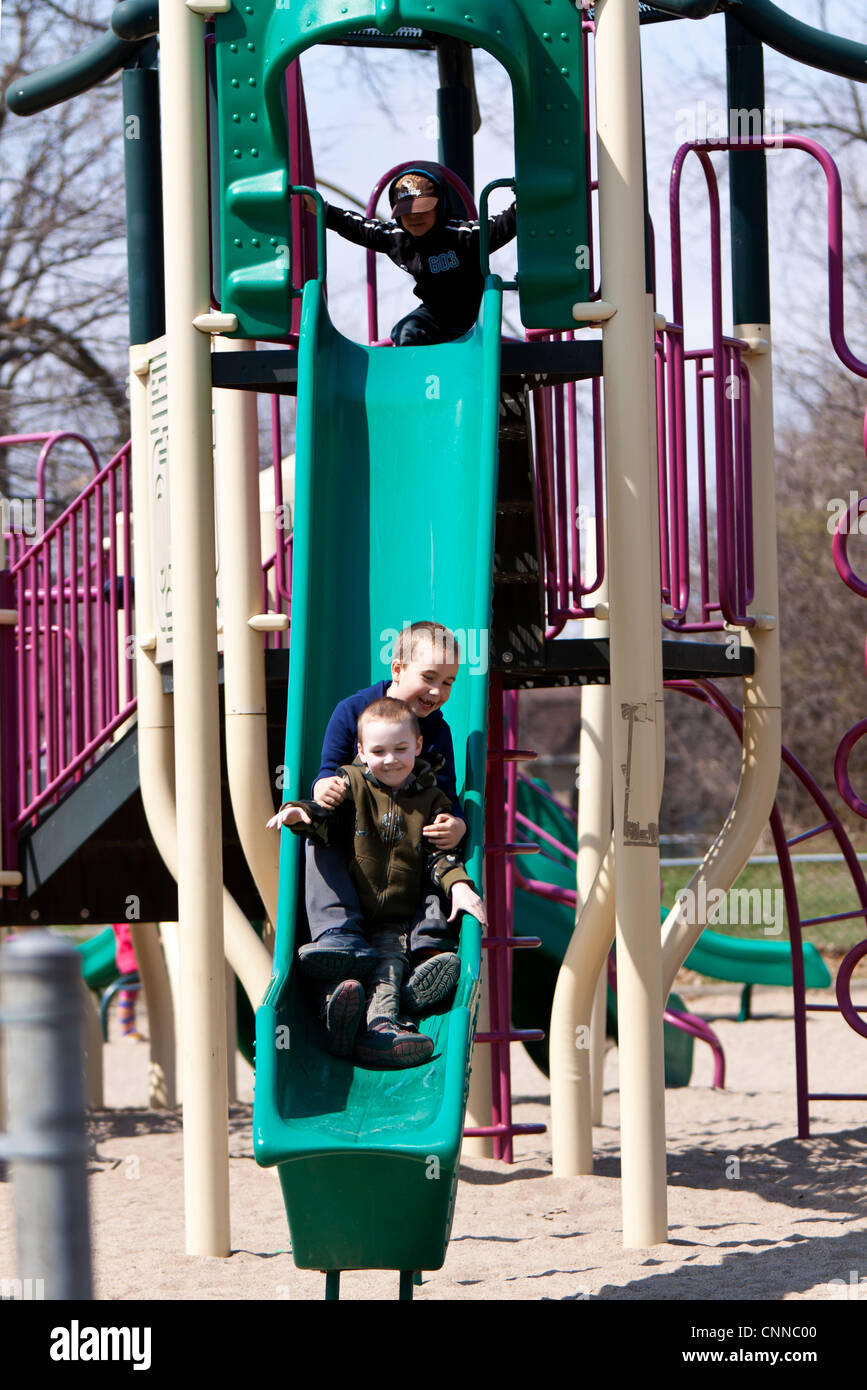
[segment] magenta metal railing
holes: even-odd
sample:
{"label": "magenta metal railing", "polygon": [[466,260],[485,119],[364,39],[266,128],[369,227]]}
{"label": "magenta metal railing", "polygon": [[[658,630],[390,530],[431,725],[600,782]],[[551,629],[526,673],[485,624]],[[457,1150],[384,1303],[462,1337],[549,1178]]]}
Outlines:
{"label": "magenta metal railing", "polygon": [[[15,715],[2,729],[4,757],[17,771],[14,796],[4,802],[4,817],[11,832],[18,829],[82,777],[106,743],[135,710],[130,475],[130,445],[126,445],[101,469],[92,445],[82,440],[98,468],[84,491],[42,535],[27,545],[22,537],[12,537],[12,558],[6,582],[10,605],[18,611],[14,660],[16,682]],[[10,747],[9,730],[13,730],[14,744]],[[31,442],[24,435],[15,442]]]}
{"label": "magenta metal railing", "polygon": [[[673,319],[656,339],[661,569],[663,597],[676,611],[666,625],[677,631],[718,630],[725,622],[751,627],[747,609],[753,597],[754,573],[752,528],[749,377],[741,358],[745,344],[723,333],[720,211],[717,181],[709,153],[782,146],[807,153],[822,167],[827,183],[827,226],[830,339],[839,358],[853,373],[867,377],[867,364],[856,357],[846,341],[844,321],[842,189],[839,171],[829,152],[813,140],[794,135],[699,140],[682,145],[674,158],[670,189]],[[704,174],[710,207],[712,348],[685,352],[680,194],[684,164],[690,152],[696,156]],[[696,428],[698,580],[697,617],[689,613],[691,584],[689,491],[686,396],[686,362],[693,362]],[[714,478],[708,478],[705,439],[707,382],[712,388]],[[714,520],[716,527],[716,572],[711,561],[709,540]]]}
{"label": "magenta metal railing", "polygon": [[[867,583],[857,574],[848,557],[848,543],[850,534],[860,532],[860,516],[867,510],[867,498],[858,498],[838,520],[833,537],[832,552],[835,566],[843,582],[854,592],[862,597],[867,597]],[[854,749],[867,732],[867,719],[862,719],[850,728],[840,741],[835,755],[834,772],[836,786],[846,805],[861,818],[867,819],[867,803],[856,793],[849,775],[849,760]],[[865,454],[867,454],[867,414],[865,414],[864,437]],[[865,647],[865,664],[867,664],[867,647]]]}
{"label": "magenta metal railing", "polygon": [[[91,441],[75,431],[59,430],[0,436],[0,447],[11,447],[39,443],[43,446],[38,456],[36,464],[36,499],[45,502],[45,471],[51,454],[58,444],[69,441],[73,441],[81,445],[89,457],[95,473],[99,472],[100,466],[98,454]],[[18,542],[23,538],[16,535],[14,540],[18,551],[24,547]]]}
{"label": "magenta metal railing", "polygon": [[[92,442],[71,430],[2,436],[0,445],[42,445],[36,465],[38,501],[44,499],[45,471],[53,450],[64,441],[81,444],[93,465],[94,476],[78,497],[42,534],[29,535],[18,529],[7,534],[8,569],[1,575],[2,607],[17,613],[17,622],[0,627],[0,683],[3,695],[2,754],[4,863],[16,863],[16,832],[79,781],[135,710],[133,579],[132,575],[130,445],[126,444],[103,468]],[[280,398],[272,398],[272,460],[275,507],[275,548],[262,562],[263,610],[290,615],[292,536],[289,504],[283,496]],[[266,647],[288,646],[288,631],[266,634]]]}
{"label": "magenta metal railing", "polygon": [[463,1132],[469,1137],[491,1137],[494,1157],[512,1163],[514,1135],[544,1133],[545,1124],[513,1122],[512,1114],[510,1046],[513,1041],[540,1041],[545,1035],[540,1029],[517,1030],[511,1024],[512,971],[512,949],[539,947],[539,938],[513,936],[514,877],[513,856],[535,852],[536,846],[516,842],[516,762],[534,759],[535,753],[517,748],[517,692],[503,692],[501,676],[493,672],[490,679],[488,756],[485,804],[485,863],[486,897],[489,925],[481,943],[487,954],[490,1031],[477,1033],[474,1042],[491,1046],[492,1125],[468,1127]]}
{"label": "magenta metal railing", "polygon": [[[721,629],[726,622],[750,628],[755,620],[746,612],[754,593],[754,574],[749,394],[749,376],[741,357],[745,344],[723,332],[720,202],[715,172],[703,141],[681,145],[673,164],[670,195],[673,321],[656,334],[657,401],[662,599],[675,610],[666,625],[676,631],[709,631]],[[685,350],[680,194],[684,162],[694,152],[704,173],[710,210],[712,342],[709,349]],[[695,406],[695,458],[697,478],[697,576],[691,558],[691,531],[687,413],[686,362],[692,363]],[[706,442],[706,384],[711,383],[714,459],[710,462]],[[693,578],[698,579],[697,615],[689,613]],[[712,562],[710,537],[715,523],[716,551]]]}

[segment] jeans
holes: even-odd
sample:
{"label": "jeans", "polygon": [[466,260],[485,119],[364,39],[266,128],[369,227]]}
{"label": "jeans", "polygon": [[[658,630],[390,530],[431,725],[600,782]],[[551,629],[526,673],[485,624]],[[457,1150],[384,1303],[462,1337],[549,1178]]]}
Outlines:
{"label": "jeans", "polygon": [[[345,850],[308,841],[306,846],[305,901],[311,938],[314,942],[326,931],[334,929],[357,933],[366,940],[371,939],[371,933],[376,927],[368,928],[362,916],[357,890],[350,874]],[[457,949],[456,941],[437,892],[431,891],[424,895],[408,925],[410,936],[409,947],[412,952],[422,950],[453,951]]]}
{"label": "jeans", "polygon": [[465,330],[448,329],[442,326],[428,307],[422,305],[403,318],[392,328],[390,336],[396,346],[427,345],[439,344],[451,341],[462,335]]}

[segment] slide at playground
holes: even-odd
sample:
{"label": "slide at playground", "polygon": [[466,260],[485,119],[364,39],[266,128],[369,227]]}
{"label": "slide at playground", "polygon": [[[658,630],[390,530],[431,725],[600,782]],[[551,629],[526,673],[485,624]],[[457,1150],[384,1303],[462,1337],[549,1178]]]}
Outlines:
{"label": "slide at playground", "polygon": [[[308,281],[304,290],[299,354],[293,594],[284,796],[307,795],[318,768],[323,732],[337,700],[387,674],[391,639],[406,622],[433,617],[460,634],[475,634],[469,651],[477,653],[490,620],[499,402],[501,282],[493,276],[486,283],[478,324],[464,339],[443,346],[393,349],[364,347],[341,336],[330,322],[320,282]],[[462,972],[452,1009],[421,1024],[435,1040],[435,1055],[427,1065],[394,1073],[367,1069],[331,1056],[292,961],[299,923],[301,840],[282,831],[275,977],[257,1014],[254,1149],[259,1163],[278,1166],[296,1265],[316,1269],[386,1268],[407,1271],[442,1267],[452,1219],[480,965],[480,927],[464,916],[461,929]],[[468,868],[476,884],[482,883],[483,797],[486,762],[487,669],[467,663],[465,658],[446,712],[454,740],[458,787],[469,822]]]}
{"label": "slide at playground", "polygon": [[[515,933],[542,937],[540,950],[515,952],[513,1003],[513,1020],[517,1028],[547,1026],[556,977],[574,927],[573,909],[518,889],[515,894]],[[792,985],[791,953],[788,941],[746,940],[706,928],[685,962],[686,967],[708,977],[742,984],[746,987],[741,1017],[746,1017],[749,1005],[748,991],[753,984]],[[575,828],[569,817],[544,795],[549,789],[541,782],[520,781],[518,803],[521,812],[564,844],[574,844]],[[533,877],[567,888],[575,888],[575,862],[544,841],[543,852],[531,861]],[[673,1079],[684,1074],[686,1035],[665,1024],[667,1084],[683,1085],[686,1081]],[[831,985],[831,976],[815,945],[804,941],[803,948],[806,988],[824,988]],[[534,1061],[548,1073],[548,1040],[526,1045]],[[609,1032],[617,1007],[609,991]],[[672,993],[668,1006],[683,1010],[683,1003]]]}

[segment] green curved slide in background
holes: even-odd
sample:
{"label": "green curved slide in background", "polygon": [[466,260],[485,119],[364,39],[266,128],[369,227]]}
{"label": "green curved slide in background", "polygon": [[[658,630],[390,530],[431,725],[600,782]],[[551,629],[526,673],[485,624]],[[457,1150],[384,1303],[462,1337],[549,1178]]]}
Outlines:
{"label": "green curved slide in background", "polygon": [[[299,355],[293,593],[284,795],[309,794],[328,718],[339,699],[388,675],[389,640],[405,623],[431,617],[473,637],[473,652],[490,623],[498,437],[501,282],[493,276],[486,283],[478,325],[466,338],[436,347],[370,348],[345,339],[331,324],[319,282],[305,285]],[[444,1260],[454,1204],[480,964],[480,929],[473,918],[464,917],[461,929],[462,972],[452,1009],[421,1024],[435,1038],[435,1055],[426,1066],[395,1072],[374,1071],[331,1056],[292,962],[300,887],[300,841],[282,831],[275,975],[257,1015],[254,1150],[259,1163],[278,1166],[296,1265],[327,1270],[360,1268],[437,1269]],[[477,885],[482,884],[483,796],[486,761],[487,670],[462,667],[446,712],[454,740],[458,787],[469,823],[468,869]]]}
{"label": "green curved slide in background", "polygon": [[[518,889],[515,894],[515,934],[542,937],[540,950],[517,951],[514,966],[513,1021],[518,1028],[548,1027],[556,977],[574,926],[572,909]],[[745,984],[792,985],[791,953],[788,941],[748,940],[706,929],[684,963],[686,967],[708,977]],[[542,794],[549,790],[540,780],[535,785],[519,782],[518,810],[566,845],[575,841],[575,826],[568,816]],[[692,1038],[666,1023],[665,1028],[666,1075],[668,1085],[688,1084],[692,1054]],[[543,841],[546,855],[533,858],[530,876],[567,888],[575,888],[575,863]],[[830,973],[813,943],[804,942],[803,949],[806,988],[826,988],[832,983]],[[526,1045],[535,1062],[547,1073],[549,1044],[545,1041]],[[609,992],[609,1033],[616,1018],[616,1007]],[[669,1007],[682,1010],[684,1006],[675,993],[669,997]]]}

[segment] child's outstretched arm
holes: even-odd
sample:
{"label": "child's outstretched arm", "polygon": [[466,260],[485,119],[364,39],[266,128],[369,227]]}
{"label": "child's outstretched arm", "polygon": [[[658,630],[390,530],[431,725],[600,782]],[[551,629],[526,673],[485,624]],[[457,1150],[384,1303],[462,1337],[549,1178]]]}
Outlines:
{"label": "child's outstretched arm", "polygon": [[[325,215],[327,228],[336,232],[345,239],[356,244],[375,251],[387,252],[391,249],[396,237],[400,236],[401,230],[396,223],[386,223],[376,218],[368,218],[363,214],[338,207],[329,203],[325,203]],[[315,211],[316,205],[314,199],[309,195],[304,195],[304,206],[309,211]]]}
{"label": "child's outstretched arm", "polygon": [[307,811],[300,805],[296,803],[285,803],[279,810],[266,824],[266,828],[280,828],[285,825],[290,826],[297,823],[311,825],[311,818]]}
{"label": "child's outstretched arm", "polygon": [[509,208],[489,218],[489,248],[492,253],[499,249],[513,239],[516,234],[516,202],[513,201]]}
{"label": "child's outstretched arm", "polygon": [[451,911],[447,919],[448,923],[453,921],[462,910],[475,917],[483,926],[487,926],[487,918],[484,902],[476,892],[472,884],[464,881],[459,881],[454,884],[451,891]]}

